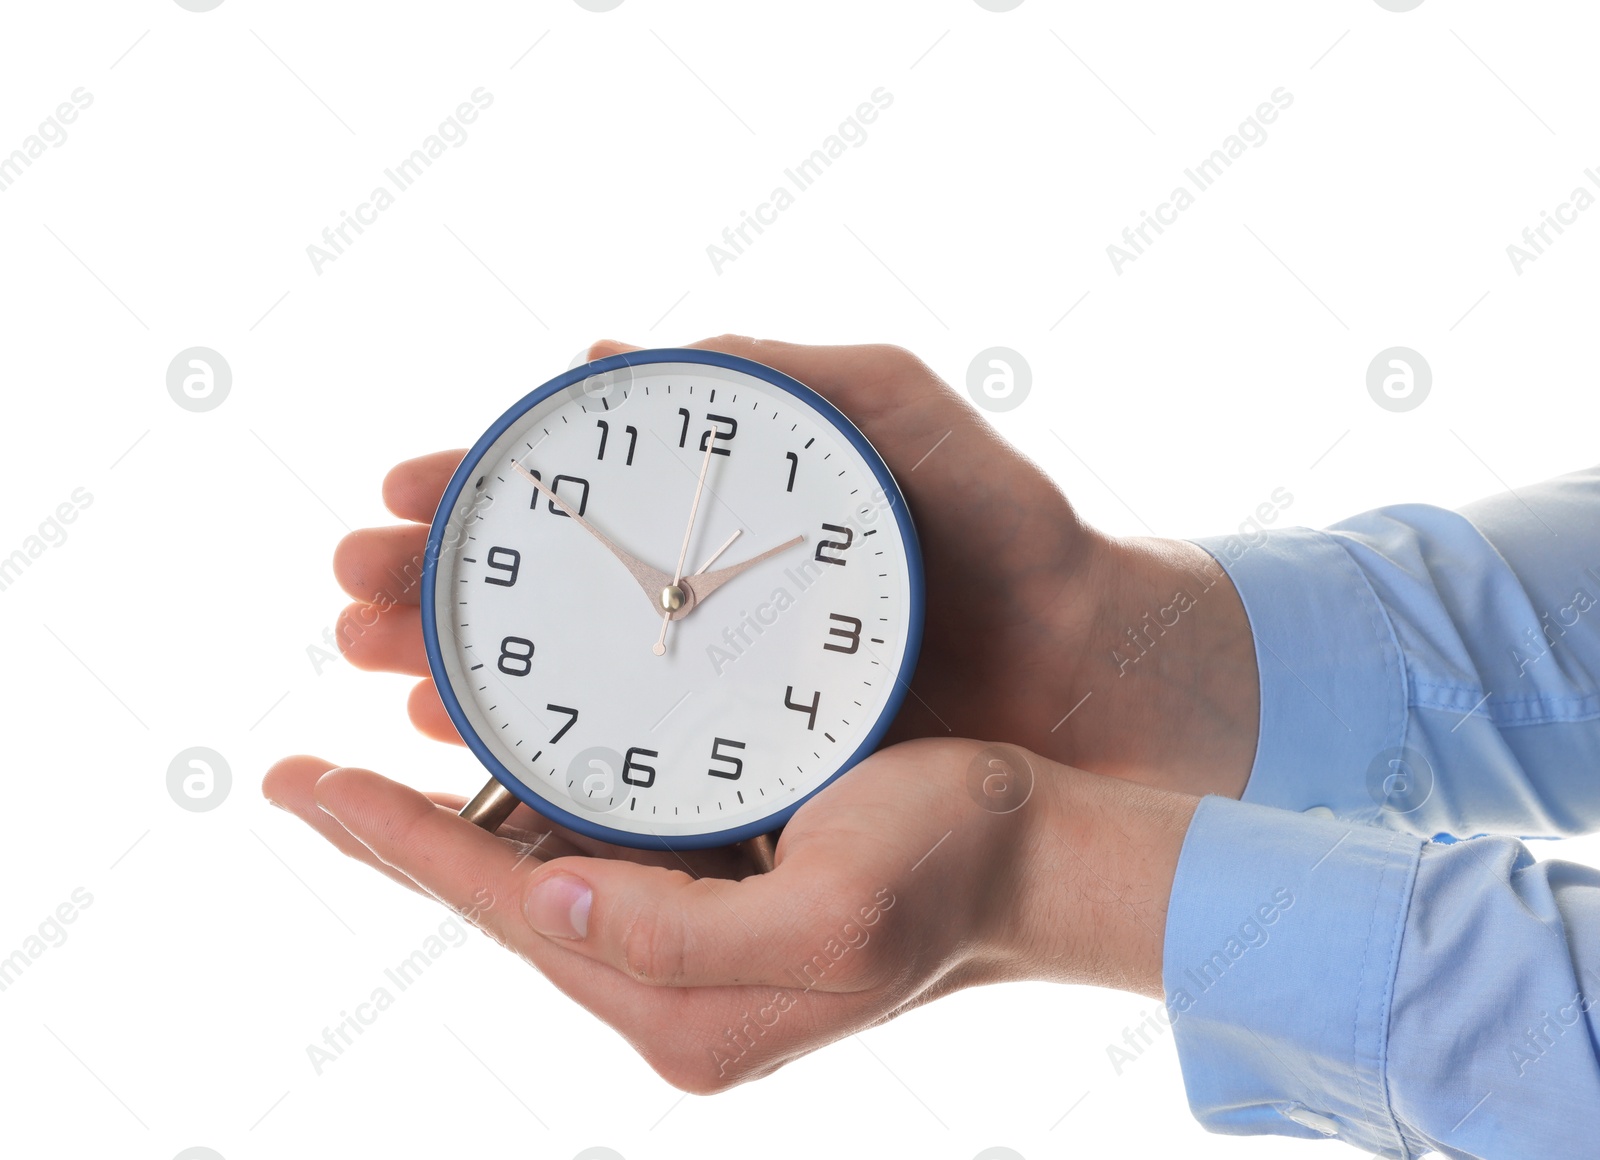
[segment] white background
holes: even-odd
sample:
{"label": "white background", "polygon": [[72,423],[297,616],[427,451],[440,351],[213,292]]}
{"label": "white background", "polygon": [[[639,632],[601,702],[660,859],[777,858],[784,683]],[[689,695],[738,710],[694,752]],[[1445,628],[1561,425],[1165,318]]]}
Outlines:
{"label": "white background", "polygon": [[[447,5],[233,1],[200,15],[165,0],[7,5],[0,19],[0,154],[16,147],[80,85],[95,102],[0,198],[5,556],[80,486],[94,503],[0,598],[8,749],[0,955],[9,954],[78,886],[95,901],[0,999],[0,1108],[11,1154],[164,1158],[201,1144],[227,1157],[575,1153],[602,1143],[627,1156],[970,1156],[994,1144],[1034,1157],[1124,1152],[1213,1157],[1312,1155],[1299,1141],[1209,1137],[1189,1119],[1170,1042],[1115,1076],[1105,1050],[1150,1003],[1093,989],[1019,985],[958,995],[719,1098],[679,1098],[622,1041],[485,938],[449,951],[339,1060],[316,1076],[305,1051],[446,916],[348,860],[258,797],[259,776],[275,757],[300,750],[463,793],[483,778],[469,755],[412,735],[402,709],[407,682],[310,659],[343,602],[327,563],[345,530],[385,519],[377,486],[393,460],[470,441],[505,407],[602,335],[663,346],[729,330],[803,341],[897,341],[958,382],[981,348],[1013,346],[1034,368],[1033,396],[994,423],[1060,482],[1090,520],[1117,532],[1193,535],[1229,530],[1280,485],[1295,495],[1289,517],[1312,527],[1387,501],[1458,503],[1594,460],[1593,310],[1600,213],[1588,213],[1519,276],[1504,249],[1598,166],[1591,12],[1578,2],[1522,8],[1431,0],[1401,15],[1371,3],[978,7],[974,2],[766,5],[629,0],[601,15],[564,0]],[[1104,250],[1280,85],[1295,103],[1144,256],[1117,275]],[[895,103],[747,253],[715,273],[705,249],[881,85]],[[494,106],[336,262],[315,273],[305,250],[480,85]],[[1433,395],[1406,415],[1376,407],[1363,380],[1373,354],[1396,343],[1421,350],[1434,370]],[[213,346],[232,364],[233,392],[214,412],[188,413],[167,395],[166,365],[190,345]],[[235,781],[220,809],[190,814],[167,796],[167,763],[196,744],[224,754]],[[1594,843],[1559,851],[1595,864]]]}

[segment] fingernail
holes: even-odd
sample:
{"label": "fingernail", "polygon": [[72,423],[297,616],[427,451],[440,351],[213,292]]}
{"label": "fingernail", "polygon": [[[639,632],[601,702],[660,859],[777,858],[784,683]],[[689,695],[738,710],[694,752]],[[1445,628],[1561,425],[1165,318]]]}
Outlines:
{"label": "fingernail", "polygon": [[573,876],[557,874],[541,881],[527,894],[524,904],[524,914],[530,925],[539,933],[548,937],[580,939],[586,936],[593,891],[588,884]]}

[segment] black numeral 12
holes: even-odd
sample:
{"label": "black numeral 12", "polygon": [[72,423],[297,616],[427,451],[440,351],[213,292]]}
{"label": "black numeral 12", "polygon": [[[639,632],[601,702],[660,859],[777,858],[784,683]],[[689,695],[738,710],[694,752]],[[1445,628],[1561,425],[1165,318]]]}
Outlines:
{"label": "black numeral 12", "polygon": [[[736,434],[738,425],[736,418],[708,413],[705,419],[714,425],[702,433],[699,449],[706,452],[708,442],[714,438],[717,443],[730,442]],[[679,448],[684,448],[686,444],[691,415],[688,409],[680,407],[676,410],[681,419]],[[713,454],[726,456],[731,455],[731,450],[726,447],[718,446],[713,449]],[[727,424],[727,430],[722,430],[714,424]]]}

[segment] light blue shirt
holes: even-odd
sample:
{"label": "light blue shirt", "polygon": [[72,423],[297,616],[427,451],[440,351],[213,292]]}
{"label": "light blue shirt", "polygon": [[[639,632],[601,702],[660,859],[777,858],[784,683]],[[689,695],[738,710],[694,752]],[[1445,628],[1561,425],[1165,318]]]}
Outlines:
{"label": "light blue shirt", "polygon": [[1470,505],[1458,513],[1418,504],[1381,508],[1322,531],[1295,528],[1204,542],[1238,587],[1255,637],[1261,689],[1260,742],[1243,801],[1205,797],[1186,837],[1172,893],[1163,957],[1167,1002],[1192,1111],[1212,1132],[1336,1137],[1381,1157],[1600,1157],[1600,871],[1560,861],[1534,862],[1520,838],[1550,838],[1600,829],[1600,467]]}

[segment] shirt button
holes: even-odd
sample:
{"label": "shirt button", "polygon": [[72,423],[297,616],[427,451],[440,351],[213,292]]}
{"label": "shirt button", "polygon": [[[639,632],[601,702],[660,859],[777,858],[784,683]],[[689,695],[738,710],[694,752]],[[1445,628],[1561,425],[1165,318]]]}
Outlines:
{"label": "shirt button", "polygon": [[1299,1124],[1326,1136],[1335,1136],[1339,1128],[1337,1122],[1331,1118],[1312,1111],[1301,1105],[1296,1104],[1289,1107],[1284,1113],[1286,1117]]}
{"label": "shirt button", "polygon": [[1303,813],[1310,816],[1332,819],[1335,815],[1331,808],[1323,805],[1319,805],[1305,809]]}

